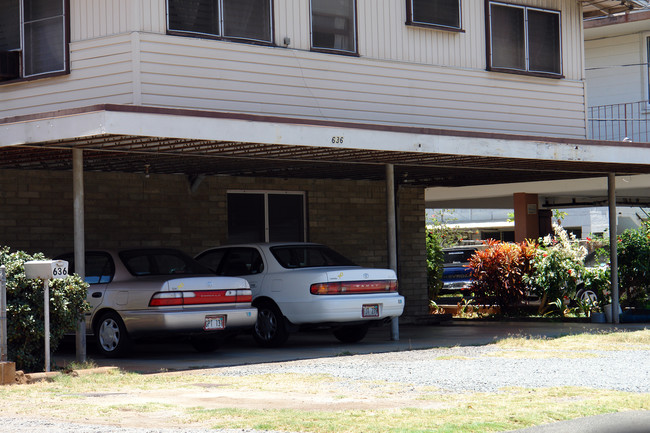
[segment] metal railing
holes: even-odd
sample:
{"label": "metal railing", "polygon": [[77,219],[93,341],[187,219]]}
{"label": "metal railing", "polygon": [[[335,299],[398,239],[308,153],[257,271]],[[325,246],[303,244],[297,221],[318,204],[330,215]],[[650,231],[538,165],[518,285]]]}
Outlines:
{"label": "metal railing", "polygon": [[595,106],[588,108],[588,138],[597,140],[618,141],[650,142],[650,101],[640,101],[640,102]]}

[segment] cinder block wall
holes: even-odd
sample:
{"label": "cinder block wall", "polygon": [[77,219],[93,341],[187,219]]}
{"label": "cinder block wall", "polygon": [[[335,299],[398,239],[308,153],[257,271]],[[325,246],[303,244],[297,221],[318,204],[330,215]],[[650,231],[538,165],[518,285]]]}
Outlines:
{"label": "cinder block wall", "polygon": [[[388,266],[386,223],[386,195],[384,182],[365,181],[221,177],[213,176],[205,178],[196,191],[191,194],[186,176],[151,174],[148,178],[141,174],[87,172],[84,176],[85,196],[85,232],[87,248],[116,248],[138,246],[166,246],[179,248],[193,255],[209,247],[225,244],[227,240],[227,221],[226,194],[228,190],[279,191],[306,191],[308,217],[308,241],[326,243],[363,266],[384,267]],[[39,252],[52,256],[73,249],[72,173],[67,172],[0,170],[0,245],[32,253]],[[427,311],[424,188],[399,187],[398,192],[398,223],[400,291],[407,299],[406,315],[413,316]]]}

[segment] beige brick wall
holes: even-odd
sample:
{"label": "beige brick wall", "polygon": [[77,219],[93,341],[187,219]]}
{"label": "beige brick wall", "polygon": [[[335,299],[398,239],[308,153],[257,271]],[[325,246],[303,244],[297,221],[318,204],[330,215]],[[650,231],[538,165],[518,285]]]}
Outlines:
{"label": "beige brick wall", "polygon": [[[372,181],[322,180],[307,179],[293,180],[269,178],[207,177],[193,194],[184,175],[152,175],[148,178],[141,174],[87,172],[84,177],[85,189],[85,232],[87,248],[114,248],[138,246],[168,246],[182,249],[191,254],[196,254],[206,248],[223,244],[227,242],[227,219],[226,194],[227,190],[302,191],[306,193],[308,216],[308,241],[326,243],[363,266],[386,267],[388,263],[387,252],[385,183]],[[67,172],[0,170],[0,244],[32,253],[39,251],[51,256],[73,249],[72,190],[72,173]],[[427,309],[426,276],[424,189],[402,187],[398,189],[400,292],[407,297],[407,311],[409,315],[424,313]]]}

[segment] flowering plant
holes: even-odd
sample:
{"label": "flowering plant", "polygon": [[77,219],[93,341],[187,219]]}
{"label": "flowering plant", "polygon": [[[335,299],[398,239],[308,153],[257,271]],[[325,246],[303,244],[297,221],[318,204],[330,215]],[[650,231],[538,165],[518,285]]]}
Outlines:
{"label": "flowering plant", "polygon": [[578,243],[574,235],[567,233],[559,224],[553,224],[554,236],[549,235],[540,239],[540,245],[532,261],[534,270],[531,275],[527,276],[526,280],[541,299],[539,314],[545,314],[555,305],[551,300],[563,299],[573,297],[576,292],[577,282],[581,277],[584,270],[583,261],[587,253],[586,249]]}

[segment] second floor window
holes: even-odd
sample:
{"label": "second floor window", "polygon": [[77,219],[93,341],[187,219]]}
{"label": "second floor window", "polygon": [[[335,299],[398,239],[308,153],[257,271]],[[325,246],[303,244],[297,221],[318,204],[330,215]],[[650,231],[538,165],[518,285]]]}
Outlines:
{"label": "second floor window", "polygon": [[461,0],[407,0],[407,24],[414,25],[437,27],[457,30],[461,28],[461,19],[460,6]]}
{"label": "second floor window", "polygon": [[0,0],[0,81],[27,78],[63,73],[68,70],[68,26],[66,20],[68,5],[67,0]]}
{"label": "second floor window", "polygon": [[311,45],[314,50],[348,53],[355,54],[357,51],[356,32],[356,4],[355,0],[311,0]]}
{"label": "second floor window", "polygon": [[257,42],[272,43],[271,6],[271,0],[167,0],[168,31],[173,32],[246,40]]}
{"label": "second floor window", "polygon": [[489,1],[488,39],[489,43],[489,69],[499,71],[536,74],[548,76],[562,76],[561,60],[560,13],[556,11],[552,11]]}

